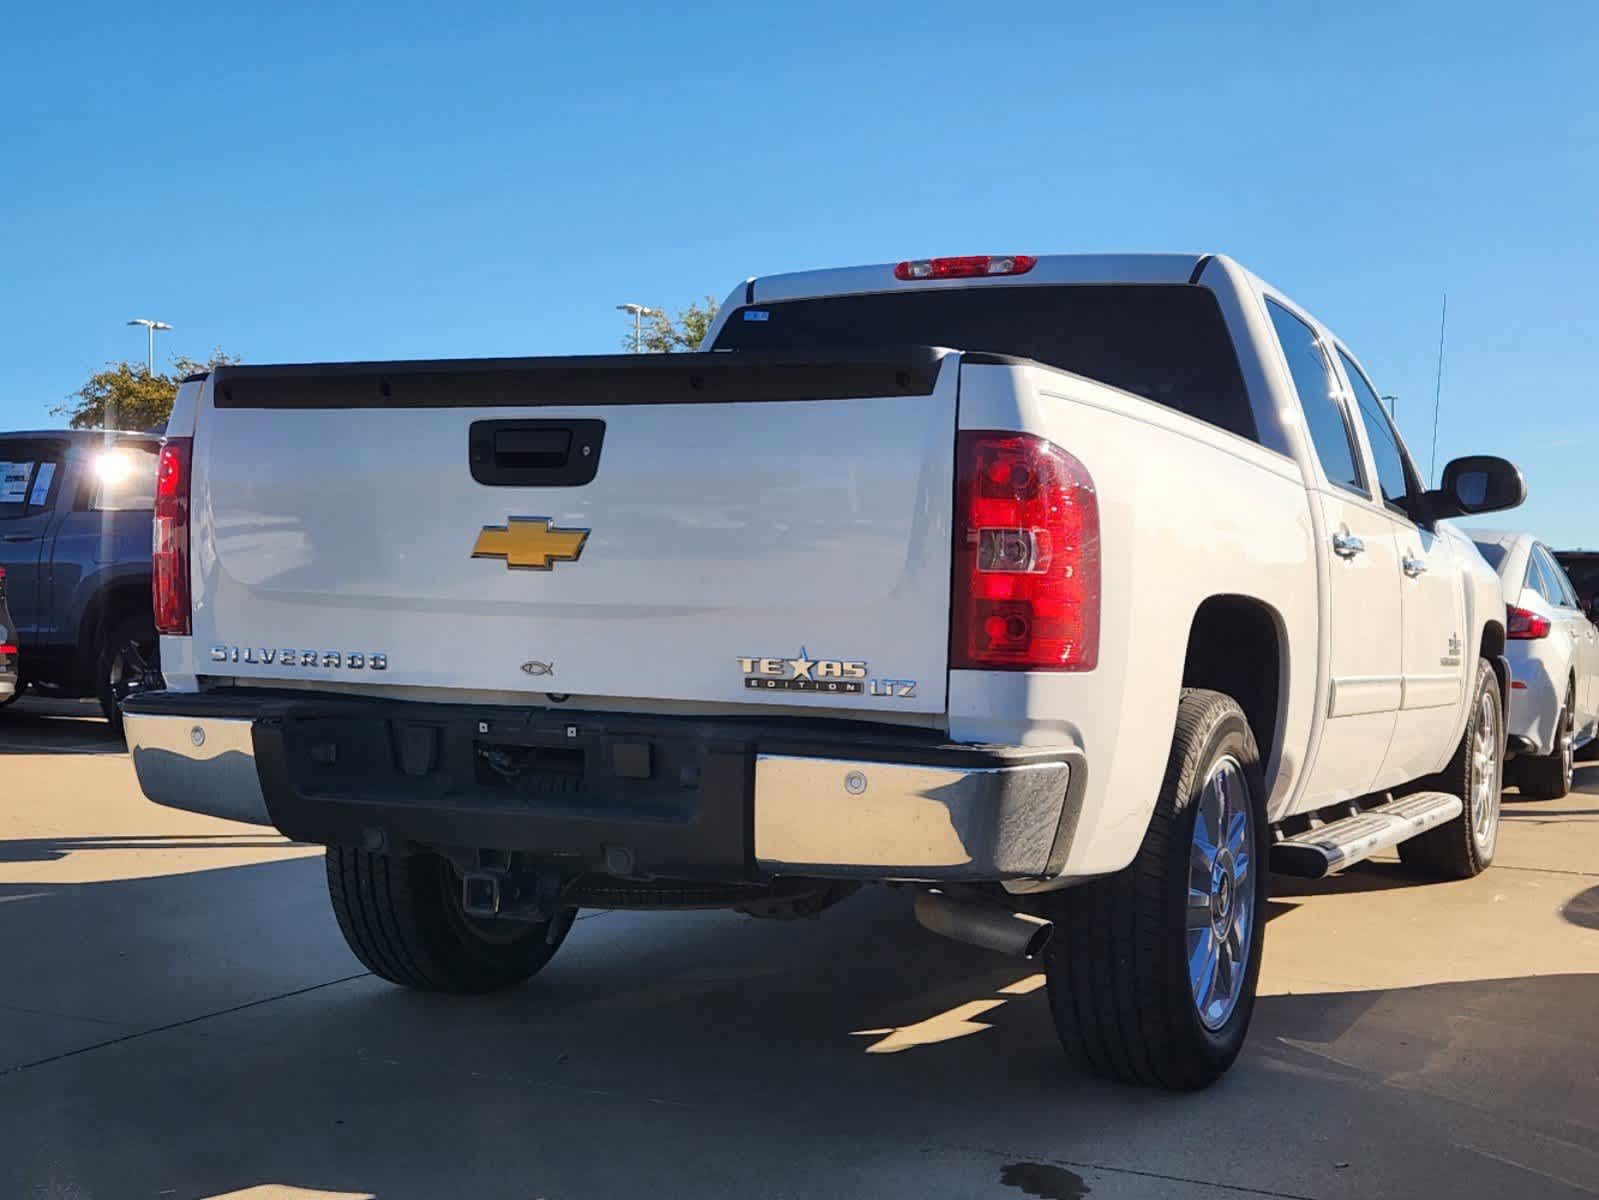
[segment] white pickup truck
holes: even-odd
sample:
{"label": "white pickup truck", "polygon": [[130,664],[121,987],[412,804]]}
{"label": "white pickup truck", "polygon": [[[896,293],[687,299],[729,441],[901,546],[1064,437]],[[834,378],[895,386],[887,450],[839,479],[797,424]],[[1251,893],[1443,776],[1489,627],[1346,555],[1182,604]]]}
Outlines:
{"label": "white pickup truck", "polygon": [[1005,256],[926,260],[751,279],[732,293],[700,354],[224,367],[181,386],[161,458],[153,577],[166,687],[124,707],[140,785],[155,802],[272,826],[326,847],[331,902],[353,951],[376,975],[413,988],[476,992],[520,983],[553,957],[579,908],[730,907],[758,916],[813,916],[864,882],[912,886],[918,919],[939,933],[1042,959],[1062,1045],[1090,1070],[1180,1090],[1214,1081],[1239,1053],[1253,1009],[1270,868],[1319,877],[1396,843],[1407,864],[1440,876],[1473,876],[1494,857],[1503,748],[1505,606],[1495,574],[1442,518],[1515,506],[1526,490],[1515,467],[1491,456],[1458,460],[1426,491],[1355,355],[1307,312],[1224,256]]}

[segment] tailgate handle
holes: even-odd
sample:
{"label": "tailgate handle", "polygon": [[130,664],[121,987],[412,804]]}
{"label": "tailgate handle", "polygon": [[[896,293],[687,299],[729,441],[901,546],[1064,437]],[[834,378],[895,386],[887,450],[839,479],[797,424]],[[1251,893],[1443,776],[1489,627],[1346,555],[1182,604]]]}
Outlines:
{"label": "tailgate handle", "polygon": [[469,468],[475,481],[490,486],[557,487],[583,486],[593,479],[598,467],[605,425],[601,420],[578,419],[574,420],[490,420],[473,422],[469,431]]}

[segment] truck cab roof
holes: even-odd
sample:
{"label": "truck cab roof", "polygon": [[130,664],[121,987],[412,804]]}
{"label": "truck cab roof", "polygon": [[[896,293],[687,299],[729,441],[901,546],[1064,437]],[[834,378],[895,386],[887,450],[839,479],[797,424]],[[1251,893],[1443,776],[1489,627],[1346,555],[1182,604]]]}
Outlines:
{"label": "truck cab roof", "polygon": [[[990,277],[996,285],[1033,285],[1080,283],[1142,283],[1175,284],[1192,282],[1199,265],[1215,256],[1198,253],[1130,253],[1126,254],[1058,254],[1037,256],[1035,265],[1024,274]],[[935,287],[970,286],[979,281],[970,276],[931,280],[900,281],[895,278],[893,262],[805,271],[750,278],[744,289],[743,303],[771,302],[838,294]]]}

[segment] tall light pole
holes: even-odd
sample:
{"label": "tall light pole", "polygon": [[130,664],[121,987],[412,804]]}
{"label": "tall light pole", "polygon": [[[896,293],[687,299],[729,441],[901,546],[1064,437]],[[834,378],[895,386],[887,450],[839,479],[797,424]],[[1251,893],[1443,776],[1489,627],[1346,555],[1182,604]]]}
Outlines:
{"label": "tall light pole", "polygon": [[660,317],[665,315],[661,310],[656,310],[634,303],[616,305],[617,309],[633,316],[635,325],[633,344],[633,353],[637,354],[642,351],[642,318],[647,317]]}
{"label": "tall light pole", "polygon": [[172,331],[173,326],[165,322],[142,318],[127,321],[128,326],[141,326],[147,329],[147,373],[153,376],[153,357],[154,335],[156,331]]}

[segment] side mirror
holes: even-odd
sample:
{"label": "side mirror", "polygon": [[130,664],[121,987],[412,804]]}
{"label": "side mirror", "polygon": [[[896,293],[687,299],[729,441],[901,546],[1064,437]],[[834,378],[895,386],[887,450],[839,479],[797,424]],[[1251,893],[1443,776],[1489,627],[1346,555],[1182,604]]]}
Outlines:
{"label": "side mirror", "polygon": [[1596,624],[1599,624],[1599,592],[1595,592],[1589,599],[1587,607],[1587,613],[1589,620]]}
{"label": "side mirror", "polygon": [[1518,468],[1507,460],[1496,456],[1476,455],[1451,460],[1445,467],[1440,486],[1434,494],[1442,516],[1472,515],[1510,509],[1524,503],[1527,493],[1524,479]]}

